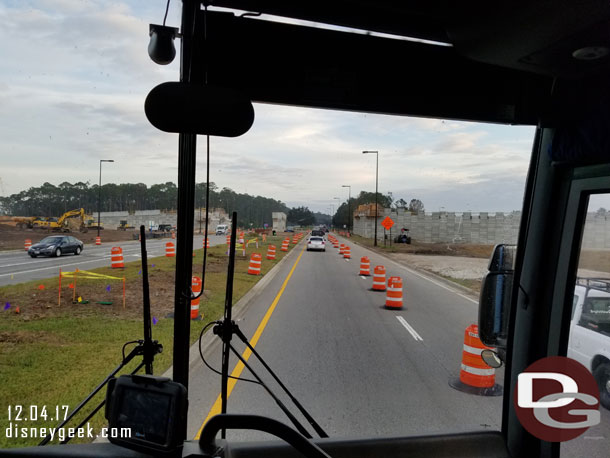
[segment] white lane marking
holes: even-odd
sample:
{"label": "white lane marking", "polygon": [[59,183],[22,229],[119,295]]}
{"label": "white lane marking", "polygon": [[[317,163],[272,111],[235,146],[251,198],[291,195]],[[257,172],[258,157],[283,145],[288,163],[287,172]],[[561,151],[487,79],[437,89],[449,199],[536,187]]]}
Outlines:
{"label": "white lane marking", "polygon": [[415,340],[423,341],[423,339],[407,321],[401,316],[395,316],[398,320],[407,330],[412,336]]}
{"label": "white lane marking", "polygon": [[[57,269],[65,267],[85,264],[97,262],[98,263],[102,260],[100,259],[94,259],[96,260],[85,261],[74,263],[64,264],[28,270],[4,274],[0,274],[0,277],[4,277],[35,272],[40,271],[52,269]],[[161,256],[159,255],[155,256],[151,256],[151,258]],[[108,256],[103,259],[107,259],[112,256]],[[103,267],[105,266],[100,266]]]}
{"label": "white lane marking", "polygon": [[432,283],[465,299],[473,303],[478,305],[479,302],[467,296],[452,288],[434,280],[411,269],[388,258],[388,261],[394,264],[394,265],[407,271],[414,275],[419,277]]}

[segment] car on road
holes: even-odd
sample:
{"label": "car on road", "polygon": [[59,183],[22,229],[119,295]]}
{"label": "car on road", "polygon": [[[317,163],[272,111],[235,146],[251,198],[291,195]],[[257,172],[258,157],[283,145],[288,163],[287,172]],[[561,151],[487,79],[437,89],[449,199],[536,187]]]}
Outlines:
{"label": "car on road", "polygon": [[72,236],[64,236],[59,235],[55,236],[50,236],[46,237],[39,242],[32,245],[28,250],[28,255],[35,259],[38,256],[53,256],[58,257],[64,254],[71,253],[78,255],[82,252],[84,246],[83,242]]}
{"label": "car on road", "polygon": [[311,231],[311,236],[323,237],[325,236],[325,232],[323,230],[319,229],[315,229]]}
{"label": "car on road", "polygon": [[307,251],[313,251],[311,250],[321,251],[325,251],[325,241],[323,237],[317,236],[313,236],[308,239],[307,246]]}
{"label": "car on road", "polygon": [[218,235],[225,235],[229,233],[229,226],[224,224],[220,224],[222,225],[217,225],[216,228],[215,234]]}
{"label": "car on road", "polygon": [[568,356],[578,361],[591,371],[600,389],[600,402],[606,409],[610,409],[610,279],[590,279],[578,278],[574,294],[568,351]]}

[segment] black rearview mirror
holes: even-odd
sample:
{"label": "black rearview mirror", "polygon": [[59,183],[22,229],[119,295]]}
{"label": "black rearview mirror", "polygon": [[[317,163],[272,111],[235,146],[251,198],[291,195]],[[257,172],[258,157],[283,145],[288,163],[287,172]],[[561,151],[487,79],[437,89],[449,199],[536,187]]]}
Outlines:
{"label": "black rearview mirror", "polygon": [[513,282],[513,274],[516,251],[516,245],[497,245],[492,255],[489,266],[489,272],[483,280],[481,289],[479,305],[479,333],[481,341],[488,346],[505,349],[508,335],[508,320],[511,301]]}

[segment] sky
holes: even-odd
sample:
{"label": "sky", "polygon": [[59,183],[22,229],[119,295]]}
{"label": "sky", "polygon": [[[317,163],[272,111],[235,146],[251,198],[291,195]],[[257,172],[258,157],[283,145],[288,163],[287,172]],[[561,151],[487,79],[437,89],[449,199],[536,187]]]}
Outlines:
{"label": "sky", "polygon": [[[149,23],[162,23],[166,0],[115,1],[97,0],[58,0],[14,1],[0,0],[0,52],[3,62],[0,69],[0,193],[3,197],[48,182],[57,185],[63,182],[99,182],[99,159],[112,159],[116,162],[103,165],[102,182],[148,184],[177,181],[177,135],[157,131],[146,119],[143,108],[147,93],[158,84],[179,79],[179,58],[166,67],[153,63],[147,55]],[[238,192],[275,198],[291,207],[303,205],[327,214],[350,194],[342,185],[351,185],[351,196],[375,189],[375,155],[362,155],[363,150],[379,150],[379,191],[398,200],[420,199],[428,211],[508,212],[521,209],[526,174],[535,128],[404,117],[255,104],[255,123],[249,132],[236,139],[211,137],[210,181]],[[198,137],[197,182],[205,179],[205,138]],[[181,1],[172,0],[166,23],[179,28]]]}

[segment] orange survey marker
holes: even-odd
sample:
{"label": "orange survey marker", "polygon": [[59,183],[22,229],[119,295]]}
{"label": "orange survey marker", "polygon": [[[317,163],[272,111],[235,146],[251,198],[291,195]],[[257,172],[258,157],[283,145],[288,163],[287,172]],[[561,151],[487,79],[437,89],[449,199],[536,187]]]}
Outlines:
{"label": "orange survey marker", "polygon": [[364,276],[370,276],[370,261],[368,257],[365,256],[361,258],[361,262],[359,275]]}
{"label": "orange survey marker", "polygon": [[386,275],[385,266],[376,266],[374,269],[373,281],[372,290],[379,291],[386,291],[385,273]]}
{"label": "orange survey marker", "polygon": [[398,277],[390,277],[388,281],[386,296],[386,301],[385,305],[389,308],[402,308],[403,304],[402,278]]}
{"label": "orange survey marker", "polygon": [[28,251],[32,244],[32,243],[31,239],[26,239],[24,243],[25,252],[26,251]]}
{"label": "orange survey marker", "polygon": [[174,243],[170,242],[167,242],[166,245],[166,252],[165,256],[168,257],[175,257],[175,247]]}
{"label": "orange survey marker", "polygon": [[124,268],[124,261],[121,247],[112,247],[111,252],[111,268]]}
{"label": "orange survey marker", "polygon": [[274,260],[276,257],[276,249],[275,245],[270,245],[269,244],[267,253],[266,258],[270,260]]}
{"label": "orange survey marker", "polygon": [[344,259],[351,259],[351,250],[349,246],[345,245],[344,249],[343,254]]}
{"label": "orange survey marker", "polygon": [[262,257],[261,255],[257,253],[253,253],[250,260],[249,267],[247,273],[251,275],[260,275],[261,271]]}
{"label": "orange survey marker", "polygon": [[[195,299],[191,299],[191,314],[190,316],[191,320],[197,319],[199,316],[199,312],[200,296]],[[201,293],[202,285],[202,279],[196,276],[192,276],[192,291],[195,296],[199,296],[199,293]]]}

